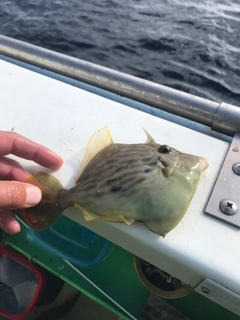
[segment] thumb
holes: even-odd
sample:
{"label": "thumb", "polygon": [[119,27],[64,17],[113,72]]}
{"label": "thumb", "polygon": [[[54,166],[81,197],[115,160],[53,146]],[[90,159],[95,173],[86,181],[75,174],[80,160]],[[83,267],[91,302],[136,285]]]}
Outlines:
{"label": "thumb", "polygon": [[0,209],[18,209],[30,207],[37,205],[40,201],[42,196],[41,191],[39,188],[30,184],[17,181],[0,181]]}

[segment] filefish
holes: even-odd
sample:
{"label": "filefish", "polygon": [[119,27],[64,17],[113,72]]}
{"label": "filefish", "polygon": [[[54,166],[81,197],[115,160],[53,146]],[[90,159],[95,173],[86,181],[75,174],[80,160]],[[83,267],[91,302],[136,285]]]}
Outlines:
{"label": "filefish", "polygon": [[53,176],[47,173],[39,172],[27,178],[26,182],[34,184],[42,190],[42,201],[36,206],[25,210],[25,219],[29,226],[38,231],[44,230],[54,223],[66,208],[74,206],[81,211],[86,221],[100,221],[121,222],[129,225],[136,221],[142,222],[151,231],[163,237],[178,224],[183,217],[196,190],[201,174],[208,166],[207,160],[202,157],[182,153],[167,145],[159,145],[144,128],[147,138],[146,143],[138,144],[124,144],[114,143],[108,127],[104,127],[93,134],[87,145],[84,158],[80,168],[75,178],[76,185],[68,190],[64,189],[60,182]]}

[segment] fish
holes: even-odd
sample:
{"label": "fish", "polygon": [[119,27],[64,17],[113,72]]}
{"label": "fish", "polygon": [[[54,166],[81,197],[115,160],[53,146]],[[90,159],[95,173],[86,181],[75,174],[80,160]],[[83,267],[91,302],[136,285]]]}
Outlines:
{"label": "fish", "polygon": [[37,231],[45,230],[55,222],[66,208],[73,206],[79,209],[87,222],[96,221],[121,222],[130,225],[136,221],[141,222],[151,231],[163,237],[177,225],[183,217],[197,188],[201,174],[208,166],[207,160],[203,157],[182,153],[167,145],[156,143],[152,136],[143,128],[147,138],[146,143],[129,144],[114,143],[108,127],[106,126],[94,133],[88,142],[83,160],[75,178],[75,186],[67,191],[54,176],[44,172],[39,172],[28,177],[25,181],[39,187],[42,192],[42,199],[39,204],[34,207],[25,209],[24,216],[27,223],[30,227]]}

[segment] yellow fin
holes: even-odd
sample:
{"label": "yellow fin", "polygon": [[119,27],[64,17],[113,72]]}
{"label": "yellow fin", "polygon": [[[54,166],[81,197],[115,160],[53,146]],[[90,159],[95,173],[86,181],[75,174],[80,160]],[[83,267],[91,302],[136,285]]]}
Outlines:
{"label": "yellow fin", "polygon": [[85,153],[84,158],[80,167],[75,177],[75,183],[77,183],[80,176],[89,163],[97,154],[108,146],[114,143],[110,133],[109,128],[105,126],[93,134],[89,140],[89,141],[87,145]]}
{"label": "yellow fin", "polygon": [[99,218],[98,217],[98,216],[93,215],[95,214],[90,213],[83,209],[80,205],[76,204],[73,206],[81,210],[86,221],[88,222],[93,221]]}
{"label": "yellow fin", "polygon": [[145,144],[152,145],[156,145],[156,143],[152,136],[142,127],[142,129],[143,129],[147,136],[147,142],[146,140]]}
{"label": "yellow fin", "polygon": [[100,221],[117,222],[122,222],[128,224],[126,225],[130,225],[135,221],[132,219],[126,219],[123,215],[119,214],[115,214],[102,216],[97,216],[92,213],[90,213],[83,209],[80,205],[76,204],[73,206],[81,210],[86,221],[90,222],[91,221]]}
{"label": "yellow fin", "polygon": [[58,196],[60,191],[61,192],[64,190],[60,182],[53,176],[47,173],[43,172],[38,172],[33,175],[28,177],[24,182],[32,184],[40,188],[42,192],[42,198],[39,204],[33,207],[22,209],[21,212],[24,219],[30,227],[37,231],[41,231],[46,229],[56,221],[62,213],[63,209],[56,205],[59,201]]}
{"label": "yellow fin", "polygon": [[25,182],[36,185],[37,186],[44,192],[52,194],[54,194],[60,190],[64,188],[63,187],[59,181],[53,176],[45,172],[40,172],[40,171],[32,175],[28,176],[25,180],[24,182]]}
{"label": "yellow fin", "polygon": [[130,225],[135,221],[132,219],[126,219],[123,215],[119,214],[114,214],[110,215],[107,215],[99,217],[98,217],[94,220],[98,220],[112,222],[122,222],[128,224],[126,225]]}

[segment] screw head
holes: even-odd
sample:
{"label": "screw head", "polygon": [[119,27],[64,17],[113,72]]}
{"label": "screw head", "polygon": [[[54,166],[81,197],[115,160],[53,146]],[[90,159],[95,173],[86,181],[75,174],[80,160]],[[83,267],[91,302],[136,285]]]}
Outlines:
{"label": "screw head", "polygon": [[233,201],[228,199],[225,199],[220,202],[219,207],[222,212],[227,215],[232,215],[236,213],[238,209],[238,207]]}
{"label": "screw head", "polygon": [[235,174],[240,175],[240,163],[235,163],[232,168],[232,170],[233,170]]}

